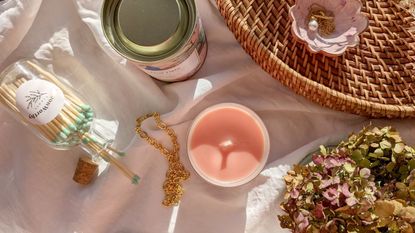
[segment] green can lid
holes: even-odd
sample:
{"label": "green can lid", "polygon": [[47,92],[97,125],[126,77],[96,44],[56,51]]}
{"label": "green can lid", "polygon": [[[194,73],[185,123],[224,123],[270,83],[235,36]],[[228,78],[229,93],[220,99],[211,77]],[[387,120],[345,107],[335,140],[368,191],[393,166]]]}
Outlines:
{"label": "green can lid", "polygon": [[176,47],[185,36],[187,30],[189,14],[187,9],[180,0],[105,0],[102,14],[104,31],[107,34],[109,30],[113,39],[112,43],[121,44],[114,47],[120,47],[122,52],[126,50],[132,53],[147,56],[155,56],[166,53]]}

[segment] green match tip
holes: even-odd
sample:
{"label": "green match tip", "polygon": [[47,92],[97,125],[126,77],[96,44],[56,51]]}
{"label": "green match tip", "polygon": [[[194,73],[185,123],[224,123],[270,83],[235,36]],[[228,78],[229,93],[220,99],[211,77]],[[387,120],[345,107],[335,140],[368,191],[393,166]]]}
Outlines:
{"label": "green match tip", "polygon": [[86,115],[87,118],[93,118],[94,114],[93,112],[87,112]]}
{"label": "green match tip", "polygon": [[81,114],[78,115],[78,117],[80,120],[84,120],[85,119],[85,115],[81,113]]}
{"label": "green match tip", "polygon": [[138,185],[140,180],[140,177],[138,175],[134,175],[134,177],[132,179],[132,184]]}
{"label": "green match tip", "polygon": [[78,117],[79,118],[75,119],[75,122],[78,124],[82,124],[82,122],[84,118],[82,118],[82,119]]}
{"label": "green match tip", "polygon": [[97,137],[91,136],[87,138],[89,139],[89,140],[95,143],[98,143],[98,140],[95,138]]}
{"label": "green match tip", "polygon": [[76,131],[77,129],[77,127],[73,124],[71,124],[67,127],[72,131]]}
{"label": "green match tip", "polygon": [[88,111],[92,110],[90,106],[88,105],[82,105],[81,107],[84,111]]}
{"label": "green match tip", "polygon": [[66,128],[64,128],[63,130],[62,128],[62,133],[64,133],[66,135],[70,135],[71,133],[70,129]]}
{"label": "green match tip", "polygon": [[122,157],[123,157],[127,154],[124,152],[117,152],[118,155]]}
{"label": "green match tip", "polygon": [[91,125],[84,125],[82,128],[83,131],[85,132],[89,132],[90,126]]}
{"label": "green match tip", "polygon": [[82,137],[82,142],[83,144],[87,144],[91,141],[87,138],[85,137],[83,139]]}
{"label": "green match tip", "polygon": [[92,117],[88,117],[84,119],[83,122],[85,123],[89,123],[93,121],[93,118]]}
{"label": "green match tip", "polygon": [[59,137],[63,139],[67,139],[67,135],[65,133],[61,132],[59,133]]}

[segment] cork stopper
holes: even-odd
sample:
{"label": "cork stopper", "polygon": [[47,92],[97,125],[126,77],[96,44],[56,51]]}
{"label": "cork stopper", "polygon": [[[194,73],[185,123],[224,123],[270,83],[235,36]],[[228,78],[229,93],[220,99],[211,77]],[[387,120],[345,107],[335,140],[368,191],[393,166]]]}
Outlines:
{"label": "cork stopper", "polygon": [[83,185],[87,185],[91,183],[97,175],[98,169],[98,164],[94,163],[89,157],[83,156],[79,158],[75,172],[73,178],[74,181],[78,183]]}

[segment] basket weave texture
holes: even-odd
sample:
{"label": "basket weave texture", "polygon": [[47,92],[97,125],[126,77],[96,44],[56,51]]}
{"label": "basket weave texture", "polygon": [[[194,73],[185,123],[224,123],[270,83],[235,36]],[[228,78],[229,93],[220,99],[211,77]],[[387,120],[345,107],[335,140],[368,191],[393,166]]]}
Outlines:
{"label": "basket weave texture", "polygon": [[369,18],[369,27],[360,36],[360,42],[358,46],[349,49],[341,56],[333,58],[318,54],[313,54],[308,51],[305,44],[295,40],[291,31],[291,20],[289,16],[289,8],[294,5],[295,0],[216,0],[219,9],[229,28],[245,50],[261,67],[275,78],[299,94],[324,106],[334,109],[377,118],[383,117],[394,118],[415,117],[415,48],[414,17],[392,0],[362,0],[363,7],[362,12]]}

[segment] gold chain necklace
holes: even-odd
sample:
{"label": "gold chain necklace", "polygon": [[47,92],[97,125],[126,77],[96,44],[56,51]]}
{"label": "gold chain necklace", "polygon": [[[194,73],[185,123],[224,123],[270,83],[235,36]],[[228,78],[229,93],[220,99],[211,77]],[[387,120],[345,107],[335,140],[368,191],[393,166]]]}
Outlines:
{"label": "gold chain necklace", "polygon": [[308,23],[312,20],[316,20],[318,24],[318,29],[319,33],[323,36],[328,36],[335,31],[335,27],[336,27],[335,23],[335,19],[333,13],[328,11],[323,7],[317,4],[313,4],[310,8],[311,8],[308,16]]}
{"label": "gold chain necklace", "polygon": [[[168,206],[176,205],[179,203],[180,199],[183,194],[183,188],[181,183],[186,180],[190,177],[190,173],[185,168],[181,162],[179,154],[180,147],[177,141],[177,137],[174,131],[161,121],[159,113],[154,112],[146,115],[142,116],[136,120],[136,132],[139,136],[145,140],[152,146],[158,150],[164,155],[167,160],[168,164],[168,169],[166,173],[166,177],[163,186],[165,197],[162,203],[163,205]],[[142,130],[141,126],[143,121],[152,117],[153,117],[157,127],[162,130],[166,132],[170,137],[174,148],[170,150],[163,146],[162,144],[152,137],[148,135],[148,133]]]}

